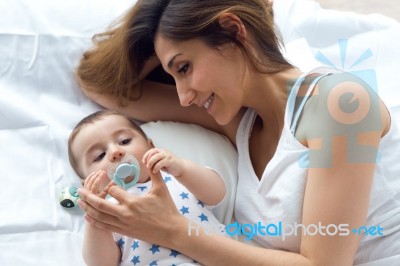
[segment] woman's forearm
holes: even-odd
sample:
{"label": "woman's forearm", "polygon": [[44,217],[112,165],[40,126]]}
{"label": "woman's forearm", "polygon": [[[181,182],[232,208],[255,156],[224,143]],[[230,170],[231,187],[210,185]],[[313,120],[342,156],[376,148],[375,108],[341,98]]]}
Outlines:
{"label": "woman's forearm", "polygon": [[172,243],[171,248],[180,252],[204,265],[286,265],[312,265],[311,261],[304,256],[300,254],[276,250],[272,250],[245,244],[225,236],[220,236],[216,233],[212,235],[208,235],[196,224],[187,220],[185,225],[184,221]]}
{"label": "woman's forearm", "polygon": [[187,219],[177,210],[161,175],[150,172],[152,180],[152,189],[145,196],[135,197],[117,186],[113,186],[107,192],[121,204],[115,205],[83,189],[79,189],[81,207],[86,213],[89,223],[95,228],[102,230],[116,231],[122,234],[176,250],[204,265],[313,265],[305,256],[288,252],[264,249],[244,244],[229,238],[216,235],[207,235],[203,229]]}
{"label": "woman's forearm", "polygon": [[85,261],[88,266],[100,266],[102,265],[107,266],[118,265],[120,255],[120,251],[113,238],[111,231],[98,229],[86,223],[85,228],[85,232],[83,246],[83,257]]}

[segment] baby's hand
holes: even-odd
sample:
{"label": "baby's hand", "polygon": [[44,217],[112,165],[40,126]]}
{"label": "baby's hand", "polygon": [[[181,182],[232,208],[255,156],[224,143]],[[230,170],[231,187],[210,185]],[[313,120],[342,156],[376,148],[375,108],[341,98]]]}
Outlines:
{"label": "baby's hand", "polygon": [[171,153],[163,149],[153,148],[145,153],[143,157],[142,161],[146,166],[149,169],[156,173],[161,170],[165,171],[174,176],[179,177],[182,173],[183,169],[182,164],[183,166],[183,161]]}
{"label": "baby's hand", "polygon": [[[84,181],[84,188],[90,191],[94,194],[100,197],[104,198],[107,194],[108,189],[110,186],[110,181],[108,177],[106,172],[103,170],[99,170],[99,171],[91,173]],[[111,183],[113,183],[112,180]]]}

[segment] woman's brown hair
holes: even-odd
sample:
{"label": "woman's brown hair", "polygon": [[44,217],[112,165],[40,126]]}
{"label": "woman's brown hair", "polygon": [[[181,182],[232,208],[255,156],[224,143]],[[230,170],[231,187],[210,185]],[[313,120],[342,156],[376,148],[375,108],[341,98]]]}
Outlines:
{"label": "woman's brown hair", "polygon": [[[138,0],[134,7],[123,17],[118,25],[111,30],[94,37],[95,46],[84,54],[77,71],[79,83],[86,90],[91,90],[99,94],[113,95],[122,103],[124,99],[134,100],[140,98],[141,94],[139,75],[148,59],[154,55],[154,40],[157,33],[167,38],[177,41],[184,41],[194,39],[200,39],[212,48],[217,50],[222,45],[228,43],[235,43],[240,49],[245,57],[260,73],[275,73],[293,67],[283,56],[281,52],[282,44],[279,33],[274,24],[272,5],[266,0],[226,0],[222,1],[210,0]],[[220,25],[219,16],[225,13],[230,13],[239,17],[252,37],[250,42],[244,43],[237,38],[237,32],[233,29],[225,28]],[[257,53],[252,52],[254,49]]]}
{"label": "woman's brown hair", "polygon": [[132,67],[135,58],[129,58],[128,56],[125,38],[129,31],[128,22],[132,17],[136,17],[139,5],[136,5],[127,12],[127,13],[112,24],[107,31],[94,35],[92,39],[93,47],[84,52],[76,71],[77,81],[83,91],[91,92],[102,95],[108,95],[117,99],[118,104],[123,105],[125,99],[132,100],[136,100],[140,98],[141,92],[139,76],[144,64],[154,53],[154,49],[150,48],[147,52],[142,46],[140,55],[144,58],[139,60],[144,63],[139,67]]}
{"label": "woman's brown hair", "polygon": [[[274,24],[272,5],[266,0],[226,0],[222,1],[204,0],[191,0],[187,1],[171,0],[169,4],[165,9],[159,23],[158,31],[162,36],[173,40],[180,41],[188,40],[198,38],[202,40],[211,47],[216,49],[220,46],[227,43],[233,43],[241,49],[242,53],[255,68],[257,70],[262,73],[275,73],[293,66],[282,56],[281,49],[282,43],[279,33]],[[237,28],[228,28],[221,25],[220,20],[220,16],[225,13],[230,13],[235,15],[240,18],[245,27],[247,32],[251,34],[251,38],[247,38],[244,42],[238,38],[237,32]],[[251,51],[258,51],[255,53]]]}

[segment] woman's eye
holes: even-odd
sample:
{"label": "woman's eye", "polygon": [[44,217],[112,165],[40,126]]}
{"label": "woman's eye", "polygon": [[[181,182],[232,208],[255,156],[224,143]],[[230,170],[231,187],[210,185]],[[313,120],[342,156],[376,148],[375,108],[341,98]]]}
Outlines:
{"label": "woman's eye", "polygon": [[185,63],[178,71],[178,73],[184,74],[188,71],[189,65],[189,63]]}
{"label": "woman's eye", "polygon": [[122,146],[123,145],[126,145],[130,143],[131,141],[131,139],[125,139],[121,141]]}
{"label": "woman's eye", "polygon": [[94,162],[96,162],[100,161],[104,158],[105,154],[105,152],[102,153],[95,158]]}

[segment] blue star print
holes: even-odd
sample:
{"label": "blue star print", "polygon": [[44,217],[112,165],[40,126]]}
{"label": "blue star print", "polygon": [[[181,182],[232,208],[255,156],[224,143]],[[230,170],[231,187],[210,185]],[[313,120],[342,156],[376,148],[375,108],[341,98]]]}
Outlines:
{"label": "blue star print", "polygon": [[189,199],[188,195],[189,197],[189,194],[187,193],[182,192],[182,193],[178,195],[182,197],[182,199],[186,199],[184,198]]}
{"label": "blue star print", "polygon": [[153,244],[151,248],[149,250],[154,254],[158,252],[160,252],[160,251],[159,247],[161,246],[155,245]]}
{"label": "blue star print", "polygon": [[137,188],[141,190],[142,192],[148,188],[145,186],[138,186]]}
{"label": "blue star print", "polygon": [[133,241],[133,242],[132,246],[131,246],[133,250],[136,250],[134,249],[139,248],[139,241]]}
{"label": "blue star print", "polygon": [[206,215],[205,216],[203,212],[200,216],[197,216],[201,219],[202,223],[204,221],[208,221],[208,217]]}
{"label": "blue star print", "polygon": [[184,206],[182,206],[182,208],[180,210],[183,216],[185,213],[189,213],[189,208]]}
{"label": "blue star print", "polygon": [[135,265],[137,264],[140,263],[140,259],[139,261],[140,256],[134,256],[132,260],[130,261]]}
{"label": "blue star print", "polygon": [[124,244],[125,242],[121,239],[123,238],[120,238],[117,243],[117,244],[121,249]]}
{"label": "blue star print", "polygon": [[158,265],[157,261],[152,261],[150,264],[150,266],[158,266]]}
{"label": "blue star print", "polygon": [[204,203],[201,201],[199,199],[197,204],[201,205],[204,209]]}
{"label": "blue star print", "polygon": [[171,177],[170,176],[166,176],[164,179],[164,183],[168,183],[166,182],[171,181]]}
{"label": "blue star print", "polygon": [[173,250],[171,250],[171,252],[169,256],[172,256],[176,258],[179,254],[180,255],[181,254],[177,251]]}

